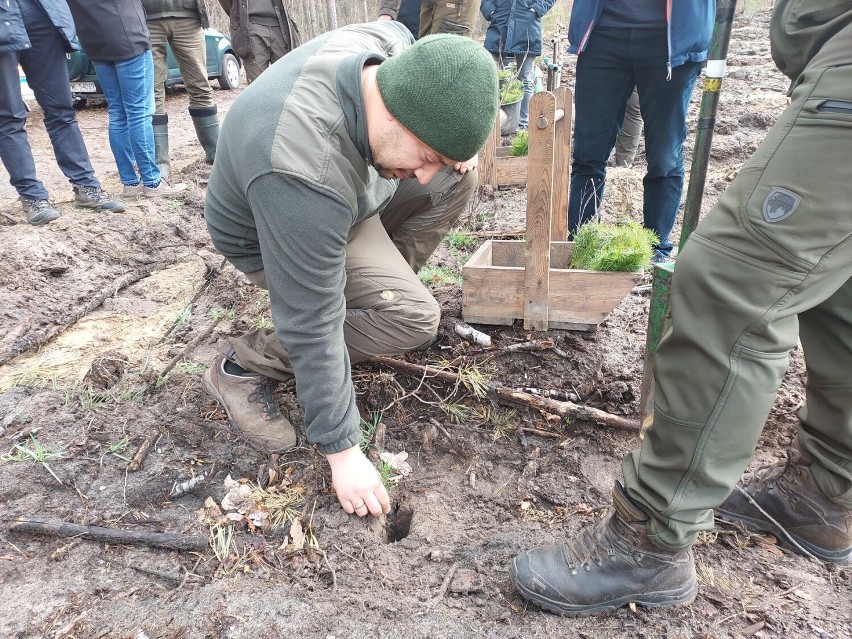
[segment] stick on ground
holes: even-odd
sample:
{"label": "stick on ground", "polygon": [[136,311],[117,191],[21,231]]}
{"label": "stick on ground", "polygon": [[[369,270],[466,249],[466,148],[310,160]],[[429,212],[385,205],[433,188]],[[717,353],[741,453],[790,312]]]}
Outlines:
{"label": "stick on ground", "polygon": [[15,519],[10,527],[10,531],[60,537],[76,537],[119,545],[140,545],[190,551],[204,551],[210,547],[207,536],[141,531],[133,531],[95,526],[89,526],[37,517]]}
{"label": "stick on ground", "polygon": [[[623,430],[639,430],[639,421],[629,419],[595,408],[577,404],[569,401],[559,401],[552,399],[533,395],[502,386],[494,386],[490,392],[502,399],[562,416],[594,422],[601,425]],[[428,366],[419,365],[387,357],[371,357],[367,361],[387,367],[416,377],[437,379],[452,384],[458,384],[461,380],[458,374]]]}

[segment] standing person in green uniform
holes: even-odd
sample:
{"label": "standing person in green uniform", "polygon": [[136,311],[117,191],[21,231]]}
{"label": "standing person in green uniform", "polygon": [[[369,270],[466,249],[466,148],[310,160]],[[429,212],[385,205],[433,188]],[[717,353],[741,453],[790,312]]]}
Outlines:
{"label": "standing person in green uniform", "polygon": [[[790,105],[716,205],[691,236],[679,258],[673,282],[671,328],[659,345],[654,362],[656,385],[654,421],[640,449],[627,455],[622,465],[624,484],[615,483],[611,516],[561,543],[521,553],[512,562],[510,576],[521,595],[542,607],[566,615],[592,614],[632,603],[656,606],[690,602],[698,591],[692,547],[700,531],[712,530],[715,516],[776,535],[780,542],[825,562],[852,563],[852,216],[852,182],[848,178],[849,154],[852,147],[852,0],[779,0],[771,20],[772,55],[780,70],[793,80]],[[787,459],[738,482],[753,453],[787,367],[789,354],[800,339],[807,364],[806,402],[800,411],[796,446]]]}
{"label": "standing person in green uniform", "polygon": [[[431,34],[446,33],[474,37],[476,22],[480,9],[480,0],[456,0],[452,2],[433,0],[421,0],[420,5],[419,30],[419,38]],[[402,15],[414,2],[407,0],[382,0],[379,13],[380,18],[402,19]]]}

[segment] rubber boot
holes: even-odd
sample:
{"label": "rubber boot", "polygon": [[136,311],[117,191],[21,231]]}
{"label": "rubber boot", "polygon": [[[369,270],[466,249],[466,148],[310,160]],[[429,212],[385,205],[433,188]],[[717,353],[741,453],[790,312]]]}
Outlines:
{"label": "rubber boot", "polygon": [[192,118],[198,139],[205,152],[205,162],[208,164],[213,164],[215,157],[216,147],[218,139],[219,127],[216,105],[206,108],[190,108],[189,112]]}
{"label": "rubber boot", "polygon": [[155,150],[155,160],[160,170],[161,177],[166,178],[170,175],[169,140],[168,135],[168,114],[161,115],[153,115],[152,121],[154,134]]}

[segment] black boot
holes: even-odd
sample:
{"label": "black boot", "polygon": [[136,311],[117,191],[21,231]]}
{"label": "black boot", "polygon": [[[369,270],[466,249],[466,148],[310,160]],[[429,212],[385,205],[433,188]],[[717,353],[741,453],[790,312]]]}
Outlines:
{"label": "black boot", "polygon": [[[786,460],[759,470],[738,484],[766,513],[759,511],[737,488],[716,511],[718,518],[731,523],[741,523],[753,531],[773,533],[783,545],[800,554],[804,554],[797,544],[822,561],[845,565],[852,562],[852,511],[832,502],[814,482],[810,470],[813,460],[808,454],[793,452]],[[796,542],[791,542],[784,531]],[[767,515],[778,523],[770,521]]]}
{"label": "black boot", "polygon": [[170,174],[169,141],[168,132],[168,114],[162,115],[154,115],[152,119],[155,147],[155,160],[159,167],[160,171],[161,177],[168,178]]}
{"label": "black boot", "polygon": [[510,577],[521,595],[542,608],[568,616],[591,615],[633,603],[651,607],[687,603],[695,599],[698,589],[693,556],[691,548],[677,552],[664,551],[652,545],[647,536],[645,514],[630,501],[620,484],[616,483],[613,493],[613,509],[607,518],[581,531],[566,542],[525,552],[514,558],[510,570]]}
{"label": "black boot", "polygon": [[205,152],[205,162],[208,164],[213,164],[215,157],[219,131],[219,126],[217,114],[217,108],[215,105],[207,108],[190,108],[189,112],[192,118],[198,139]]}

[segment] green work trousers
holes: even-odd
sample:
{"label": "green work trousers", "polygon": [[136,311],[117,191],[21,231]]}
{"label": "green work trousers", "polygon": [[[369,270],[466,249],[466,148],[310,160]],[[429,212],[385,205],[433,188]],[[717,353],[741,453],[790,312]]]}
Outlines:
{"label": "green work trousers", "polygon": [[[382,214],[370,217],[351,228],[348,240],[345,265],[347,278],[344,290],[347,311],[343,329],[350,360],[353,364],[378,355],[398,355],[422,345],[424,332],[436,334],[440,315],[440,306],[416,274],[464,210],[477,185],[477,172],[461,174],[446,166],[425,186],[413,179],[403,180]],[[281,381],[293,378],[287,352],[276,337],[274,329],[260,329],[230,340],[229,355],[244,368]],[[252,283],[267,289],[264,270],[245,274]]]}
{"label": "green work trousers", "polygon": [[430,34],[445,33],[473,37],[480,6],[480,0],[455,0],[455,2],[449,2],[445,0],[423,0],[421,7],[419,33],[420,38]]}
{"label": "green work trousers", "polygon": [[678,259],[673,280],[671,328],[659,345],[654,362],[656,385],[653,425],[639,450],[629,453],[622,465],[627,492],[649,515],[649,536],[655,545],[672,551],[692,545],[699,531],[713,529],[713,509],[725,500],[749,463],[787,367],[789,354],[800,339],[807,365],[806,403],[799,413],[798,446],[815,458],[810,472],[819,488],[836,504],[852,510],[852,189],[849,167],[852,156],[852,28],[850,24],[827,41],[798,78],[790,104],[723,196],[690,237]]}
{"label": "green work trousers", "polygon": [[155,106],[155,115],[165,115],[165,81],[168,75],[167,44],[170,44],[189,96],[189,109],[210,107],[214,106],[213,92],[207,76],[205,36],[200,21],[192,18],[164,18],[147,21],[150,37],[155,73],[154,84]]}

